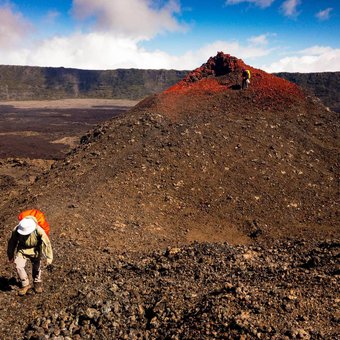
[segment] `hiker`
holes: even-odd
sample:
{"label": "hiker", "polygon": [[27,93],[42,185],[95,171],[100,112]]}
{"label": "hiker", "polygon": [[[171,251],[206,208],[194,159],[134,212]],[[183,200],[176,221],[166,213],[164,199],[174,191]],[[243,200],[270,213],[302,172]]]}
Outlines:
{"label": "hiker", "polygon": [[242,89],[247,89],[250,82],[250,71],[243,68],[242,71]]}
{"label": "hiker", "polygon": [[25,216],[14,229],[8,243],[7,253],[9,261],[15,263],[18,275],[21,281],[21,287],[19,291],[19,295],[24,296],[31,287],[28,276],[25,270],[27,260],[30,260],[32,264],[32,273],[35,293],[42,293],[41,266],[42,254],[47,258],[47,266],[51,265],[53,258],[53,254],[51,244],[49,238],[42,227],[39,226],[37,219],[33,216]]}

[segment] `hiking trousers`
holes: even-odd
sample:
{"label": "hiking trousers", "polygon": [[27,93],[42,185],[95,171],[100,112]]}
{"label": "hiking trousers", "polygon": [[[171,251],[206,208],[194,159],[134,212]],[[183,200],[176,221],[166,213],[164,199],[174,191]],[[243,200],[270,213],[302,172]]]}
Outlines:
{"label": "hiking trousers", "polygon": [[41,282],[41,259],[40,257],[36,258],[17,256],[15,257],[14,264],[15,262],[17,272],[21,282],[22,287],[28,286],[29,284],[29,279],[27,273],[25,269],[27,262],[28,258],[31,261],[32,265],[32,272],[33,282],[36,283]]}
{"label": "hiking trousers", "polygon": [[242,89],[247,89],[248,88],[248,84],[247,79],[243,79],[242,82]]}

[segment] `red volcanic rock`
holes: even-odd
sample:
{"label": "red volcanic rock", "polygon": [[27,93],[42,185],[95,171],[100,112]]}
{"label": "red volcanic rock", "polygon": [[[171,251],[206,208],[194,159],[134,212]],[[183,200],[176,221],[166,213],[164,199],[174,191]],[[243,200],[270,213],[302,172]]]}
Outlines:
{"label": "red volcanic rock", "polygon": [[[237,82],[236,76],[241,76],[242,68],[248,67],[242,60],[219,51],[215,57],[210,57],[208,61],[200,67],[191,72],[181,81],[165,91],[165,93],[172,92],[179,92],[193,88],[203,90],[212,90],[216,91],[225,89],[227,85],[232,85],[231,82]],[[222,85],[221,82],[216,79],[222,76],[226,76],[225,82]]]}
{"label": "red volcanic rock", "polygon": [[260,109],[272,109],[280,111],[284,110],[292,103],[301,102],[305,97],[301,89],[295,84],[261,70],[245,64],[242,60],[219,51],[216,56],[210,58],[205,64],[189,73],[183,80],[163,92],[164,95],[177,94],[175,95],[188,94],[189,91],[191,96],[200,95],[206,93],[213,93],[229,91],[237,92],[241,92],[242,75],[242,69],[248,69],[251,73],[251,82],[249,87],[246,91],[242,91],[248,97],[242,101],[250,100],[253,107]]}
{"label": "red volcanic rock", "polygon": [[210,57],[208,61],[200,67],[191,72],[187,76],[184,80],[186,82],[194,82],[201,79],[205,78],[209,76],[213,76],[217,77],[220,76],[227,75],[234,72],[241,72],[242,68],[246,68],[247,66],[242,60],[219,51],[215,57]]}

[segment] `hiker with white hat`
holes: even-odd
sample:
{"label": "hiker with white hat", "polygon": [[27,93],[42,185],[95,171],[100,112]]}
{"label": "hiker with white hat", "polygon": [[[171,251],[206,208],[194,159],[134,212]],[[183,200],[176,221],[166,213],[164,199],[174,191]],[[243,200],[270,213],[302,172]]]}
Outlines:
{"label": "hiker with white hat", "polygon": [[29,216],[22,219],[18,225],[14,229],[8,243],[7,253],[9,261],[15,263],[18,275],[21,281],[21,288],[19,291],[19,295],[25,295],[31,287],[25,268],[28,259],[32,264],[32,274],[35,293],[42,293],[41,266],[41,258],[43,254],[47,259],[47,265],[51,264],[53,260],[53,253],[50,241],[43,228],[38,225],[36,218],[32,216]]}

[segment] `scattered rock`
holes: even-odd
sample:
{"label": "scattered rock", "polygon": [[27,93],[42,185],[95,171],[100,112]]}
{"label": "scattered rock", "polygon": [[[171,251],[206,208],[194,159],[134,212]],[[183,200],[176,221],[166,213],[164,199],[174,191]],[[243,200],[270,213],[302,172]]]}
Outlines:
{"label": "scattered rock", "polygon": [[[97,267],[95,271],[86,268],[89,280],[81,296],[71,298],[69,306],[62,310],[56,315],[47,309],[34,319],[24,333],[24,338],[33,339],[39,336],[69,336],[73,339],[80,338],[101,338],[104,333],[106,338],[114,338],[129,339],[137,334],[150,338],[196,339],[202,337],[218,339],[233,338],[256,339],[311,339],[316,334],[323,334],[322,338],[336,338],[337,322],[334,318],[338,306],[334,303],[338,287],[333,279],[331,262],[339,248],[323,247],[320,265],[308,273],[300,264],[305,262],[311,253],[321,252],[320,244],[294,240],[277,242],[269,246],[231,246],[227,244],[196,244],[145,254],[127,253],[119,257],[120,267],[113,263],[111,271],[107,271],[107,264]],[[327,283],[321,287],[319,279],[321,275]],[[287,269],[283,270],[281,264],[285,264]]]}

